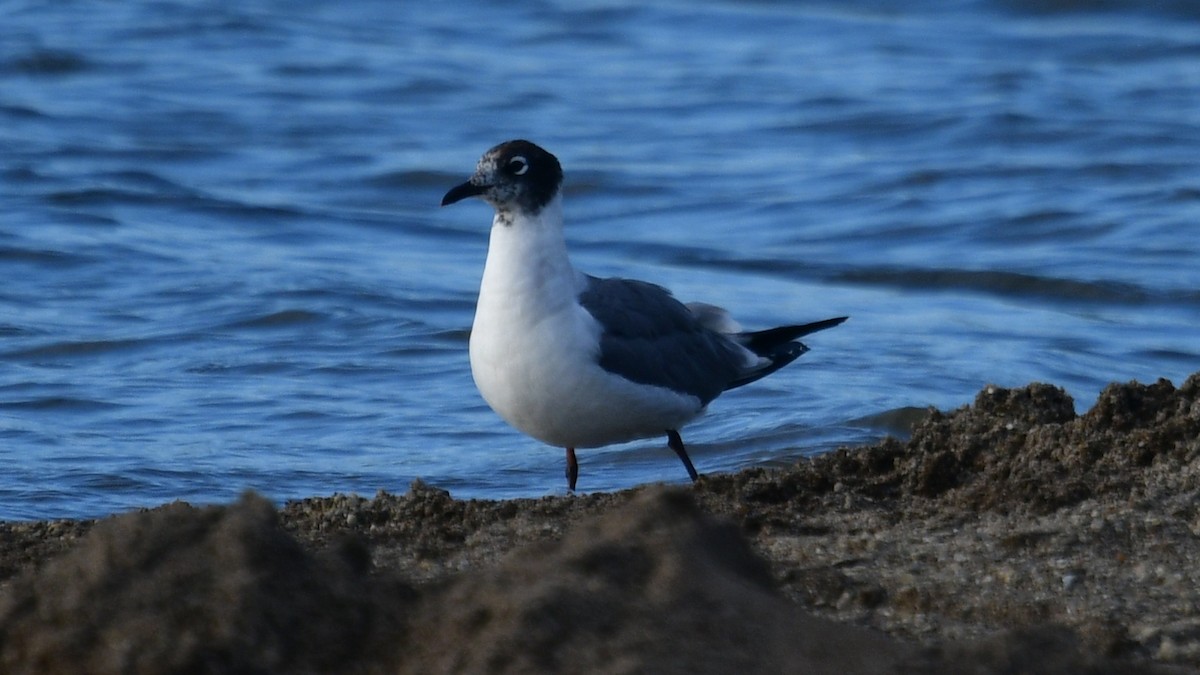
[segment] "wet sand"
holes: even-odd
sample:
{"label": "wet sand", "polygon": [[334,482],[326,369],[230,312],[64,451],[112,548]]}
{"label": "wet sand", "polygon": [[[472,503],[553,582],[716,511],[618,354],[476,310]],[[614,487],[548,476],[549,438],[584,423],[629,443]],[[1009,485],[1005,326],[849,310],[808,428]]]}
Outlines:
{"label": "wet sand", "polygon": [[1170,383],[1109,385],[1091,411],[1077,417],[1070,398],[1056,387],[986,388],[968,408],[929,414],[909,439],[838,451],[783,469],[708,476],[691,488],[644,487],[619,493],[504,501],[463,501],[417,481],[405,495],[337,496],[293,502],[278,510],[253,494],[229,506],[197,508],[180,504],[93,521],[0,523],[0,671],[7,673],[361,673],[530,672],[1087,673],[1196,672],[1200,664],[1200,414],[1200,372],[1177,388]]}

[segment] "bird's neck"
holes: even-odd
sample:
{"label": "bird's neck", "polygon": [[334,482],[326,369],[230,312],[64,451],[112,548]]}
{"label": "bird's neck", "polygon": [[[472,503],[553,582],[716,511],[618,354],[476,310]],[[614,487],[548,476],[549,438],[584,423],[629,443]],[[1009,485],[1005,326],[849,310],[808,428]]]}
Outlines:
{"label": "bird's neck", "polygon": [[553,311],[574,300],[581,282],[568,257],[563,231],[561,196],[556,196],[535,215],[516,213],[497,214],[493,222],[480,296],[480,310],[504,308],[519,312]]}

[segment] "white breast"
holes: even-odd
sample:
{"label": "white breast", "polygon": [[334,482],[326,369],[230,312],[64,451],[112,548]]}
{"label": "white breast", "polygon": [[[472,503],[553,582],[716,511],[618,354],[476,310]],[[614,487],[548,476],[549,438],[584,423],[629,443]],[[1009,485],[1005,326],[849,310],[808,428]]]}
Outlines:
{"label": "white breast", "polygon": [[474,380],[484,399],[502,418],[521,431],[544,442],[561,447],[592,447],[657,435],[678,428],[704,410],[697,398],[663,388],[637,384],[603,370],[598,364],[600,326],[576,301],[585,278],[571,267],[561,231],[561,203],[557,197],[535,219],[516,219],[510,224],[494,223],[470,343],[470,358]]}

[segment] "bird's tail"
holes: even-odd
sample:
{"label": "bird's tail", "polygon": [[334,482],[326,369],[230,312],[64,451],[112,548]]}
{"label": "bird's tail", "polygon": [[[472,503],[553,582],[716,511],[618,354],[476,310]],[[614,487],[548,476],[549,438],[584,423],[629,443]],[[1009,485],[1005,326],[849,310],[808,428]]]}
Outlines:
{"label": "bird's tail", "polygon": [[748,372],[743,376],[733,381],[726,389],[732,389],[753,382],[774,372],[787,365],[808,351],[808,347],[796,339],[800,337],[836,326],[844,322],[848,317],[843,316],[800,325],[785,326],[759,331],[740,333],[734,337],[740,344],[759,356],[767,360],[763,365]]}

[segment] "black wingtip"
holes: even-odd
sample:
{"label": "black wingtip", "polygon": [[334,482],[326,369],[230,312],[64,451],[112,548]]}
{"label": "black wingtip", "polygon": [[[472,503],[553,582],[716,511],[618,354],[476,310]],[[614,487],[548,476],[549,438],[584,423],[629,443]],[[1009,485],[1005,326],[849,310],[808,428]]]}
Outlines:
{"label": "black wingtip", "polygon": [[767,356],[779,346],[790,342],[804,336],[839,325],[850,317],[843,316],[800,325],[784,326],[760,331],[745,333],[740,336],[743,345],[760,356]]}
{"label": "black wingtip", "polygon": [[796,340],[800,337],[839,325],[850,317],[842,316],[805,324],[779,327],[760,331],[740,334],[738,338],[742,345],[756,354],[771,361],[768,365],[730,383],[725,390],[742,386],[758,380],[780,369],[794,361],[810,349],[803,343]]}
{"label": "black wingtip", "polygon": [[797,337],[809,334],[837,326],[848,320],[849,316],[842,316],[802,325],[796,327],[806,330],[798,334]]}

